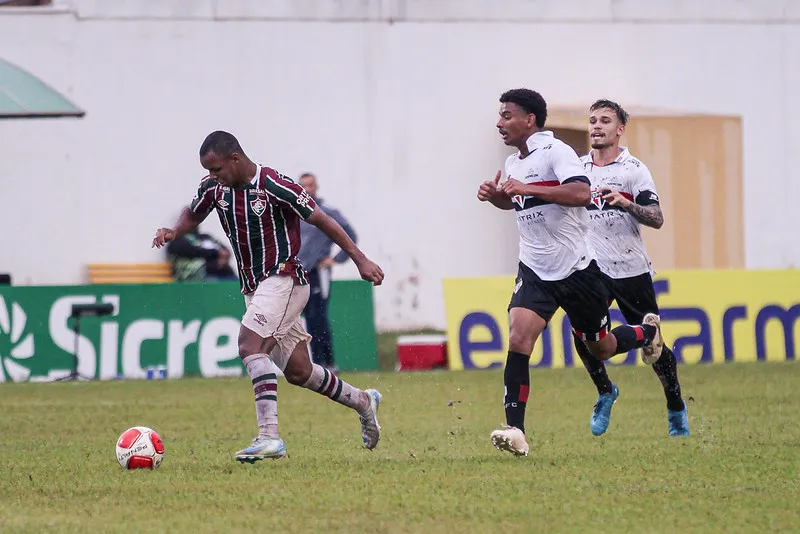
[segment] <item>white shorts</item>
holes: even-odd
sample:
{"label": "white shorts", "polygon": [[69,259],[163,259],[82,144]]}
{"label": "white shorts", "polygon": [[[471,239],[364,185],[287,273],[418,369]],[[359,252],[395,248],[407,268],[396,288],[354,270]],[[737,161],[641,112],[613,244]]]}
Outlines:
{"label": "white shorts", "polygon": [[311,341],[311,337],[304,329],[300,316],[305,307],[310,295],[310,286],[296,284],[290,276],[274,275],[260,282],[255,291],[244,295],[246,310],[242,320],[242,325],[266,339],[272,337],[278,342],[270,354],[270,358],[280,370],[284,371],[292,352],[298,343]]}

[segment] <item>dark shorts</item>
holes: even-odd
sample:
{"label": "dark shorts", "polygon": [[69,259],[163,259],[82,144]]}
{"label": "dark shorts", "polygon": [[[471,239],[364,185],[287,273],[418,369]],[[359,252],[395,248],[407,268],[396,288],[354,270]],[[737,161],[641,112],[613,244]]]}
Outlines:
{"label": "dark shorts", "polygon": [[616,301],[623,316],[628,324],[636,325],[641,324],[645,314],[649,313],[660,314],[652,279],[649,272],[635,277],[613,279],[603,273],[603,279],[611,295],[612,299]]}
{"label": "dark shorts", "polygon": [[509,308],[522,307],[533,311],[548,323],[559,307],[563,309],[568,317],[575,333],[583,340],[598,341],[604,338],[610,330],[610,317],[608,307],[612,298],[609,287],[594,260],[584,269],[573,273],[563,280],[555,281],[543,281],[529,268],[520,261],[518,275]]}

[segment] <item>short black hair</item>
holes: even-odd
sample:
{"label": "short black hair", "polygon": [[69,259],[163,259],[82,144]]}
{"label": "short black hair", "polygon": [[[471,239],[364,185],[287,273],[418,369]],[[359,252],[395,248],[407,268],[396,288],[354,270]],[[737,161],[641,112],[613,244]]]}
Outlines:
{"label": "short black hair", "polygon": [[606,99],[599,99],[590,106],[590,113],[605,108],[611,109],[617,116],[621,123],[621,124],[626,125],[630,115],[616,102]]}
{"label": "short black hair", "polygon": [[538,92],[524,88],[520,88],[507,91],[500,96],[500,103],[514,103],[528,113],[535,115],[537,128],[543,128],[545,124],[547,116],[547,106],[545,100]]}
{"label": "short black hair", "polygon": [[201,158],[211,152],[213,152],[220,156],[225,157],[235,153],[245,156],[241,146],[235,136],[225,131],[214,131],[206,137],[201,146],[199,153]]}

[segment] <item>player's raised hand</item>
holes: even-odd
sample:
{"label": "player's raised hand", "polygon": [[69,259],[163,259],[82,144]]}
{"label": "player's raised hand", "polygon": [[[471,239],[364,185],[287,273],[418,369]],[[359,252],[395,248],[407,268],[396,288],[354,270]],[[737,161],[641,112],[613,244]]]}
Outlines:
{"label": "player's raised hand", "polygon": [[602,190],[602,199],[609,203],[612,206],[618,206],[623,209],[630,205],[631,201],[623,196],[621,192],[608,189]]}
{"label": "player's raised hand", "polygon": [[365,257],[356,263],[359,272],[362,279],[371,282],[376,286],[381,284],[384,278],[384,274],[382,270],[378,265]]}
{"label": "player's raised hand", "polygon": [[518,195],[526,195],[525,184],[515,179],[509,177],[509,179],[505,181],[501,187],[502,192],[510,197]]}
{"label": "player's raised hand", "polygon": [[498,170],[495,177],[494,181],[485,181],[480,185],[477,197],[482,202],[488,201],[498,192],[499,186],[499,181],[501,176],[501,172],[502,171]]}
{"label": "player's raised hand", "polygon": [[157,231],[152,243],[151,248],[161,248],[168,242],[175,238],[175,233],[173,229],[167,228],[159,228]]}

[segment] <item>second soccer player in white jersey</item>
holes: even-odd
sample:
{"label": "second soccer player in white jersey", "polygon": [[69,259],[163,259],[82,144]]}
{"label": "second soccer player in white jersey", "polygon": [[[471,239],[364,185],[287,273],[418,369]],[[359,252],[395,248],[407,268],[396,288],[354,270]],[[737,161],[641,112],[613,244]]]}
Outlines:
{"label": "second soccer player in white jersey", "polygon": [[[595,253],[597,262],[608,290],[628,323],[639,324],[645,315],[659,313],[651,275],[651,266],[640,231],[640,224],[658,229],[664,222],[655,185],[647,165],[631,155],[628,149],[620,146],[620,138],[624,133],[628,120],[628,114],[618,103],[607,100],[598,100],[589,109],[589,132],[592,150],[581,159],[585,174],[591,180],[592,199],[589,205],[589,242]],[[652,366],[663,387],[667,402],[669,436],[689,436],[688,416],[677,375],[676,358],[665,344]],[[576,338],[575,346],[599,393],[590,421],[593,435],[602,435],[609,426],[612,406],[619,395],[619,388],[610,381],[604,363],[591,356],[582,342]]]}
{"label": "second soccer player in white jersey", "polygon": [[590,182],[575,151],[544,129],[547,113],[546,103],[540,94],[529,89],[514,89],[502,94],[497,129],[505,144],[519,150],[507,158],[505,168],[507,179],[500,185],[501,172],[478,188],[478,200],[491,202],[496,208],[515,211],[520,239],[518,275],[509,306],[510,336],[504,377],[505,389],[504,403],[507,426],[492,433],[491,440],[496,448],[525,456],[529,448],[524,429],[525,412],[530,388],[529,359],[537,339],[558,308],[564,309],[576,334],[593,357],[603,360],[640,347],[645,361],[660,353],[662,345],[658,315],[650,314],[637,326],[621,325],[611,330],[608,306],[611,296],[587,242],[588,206],[591,197]]}

